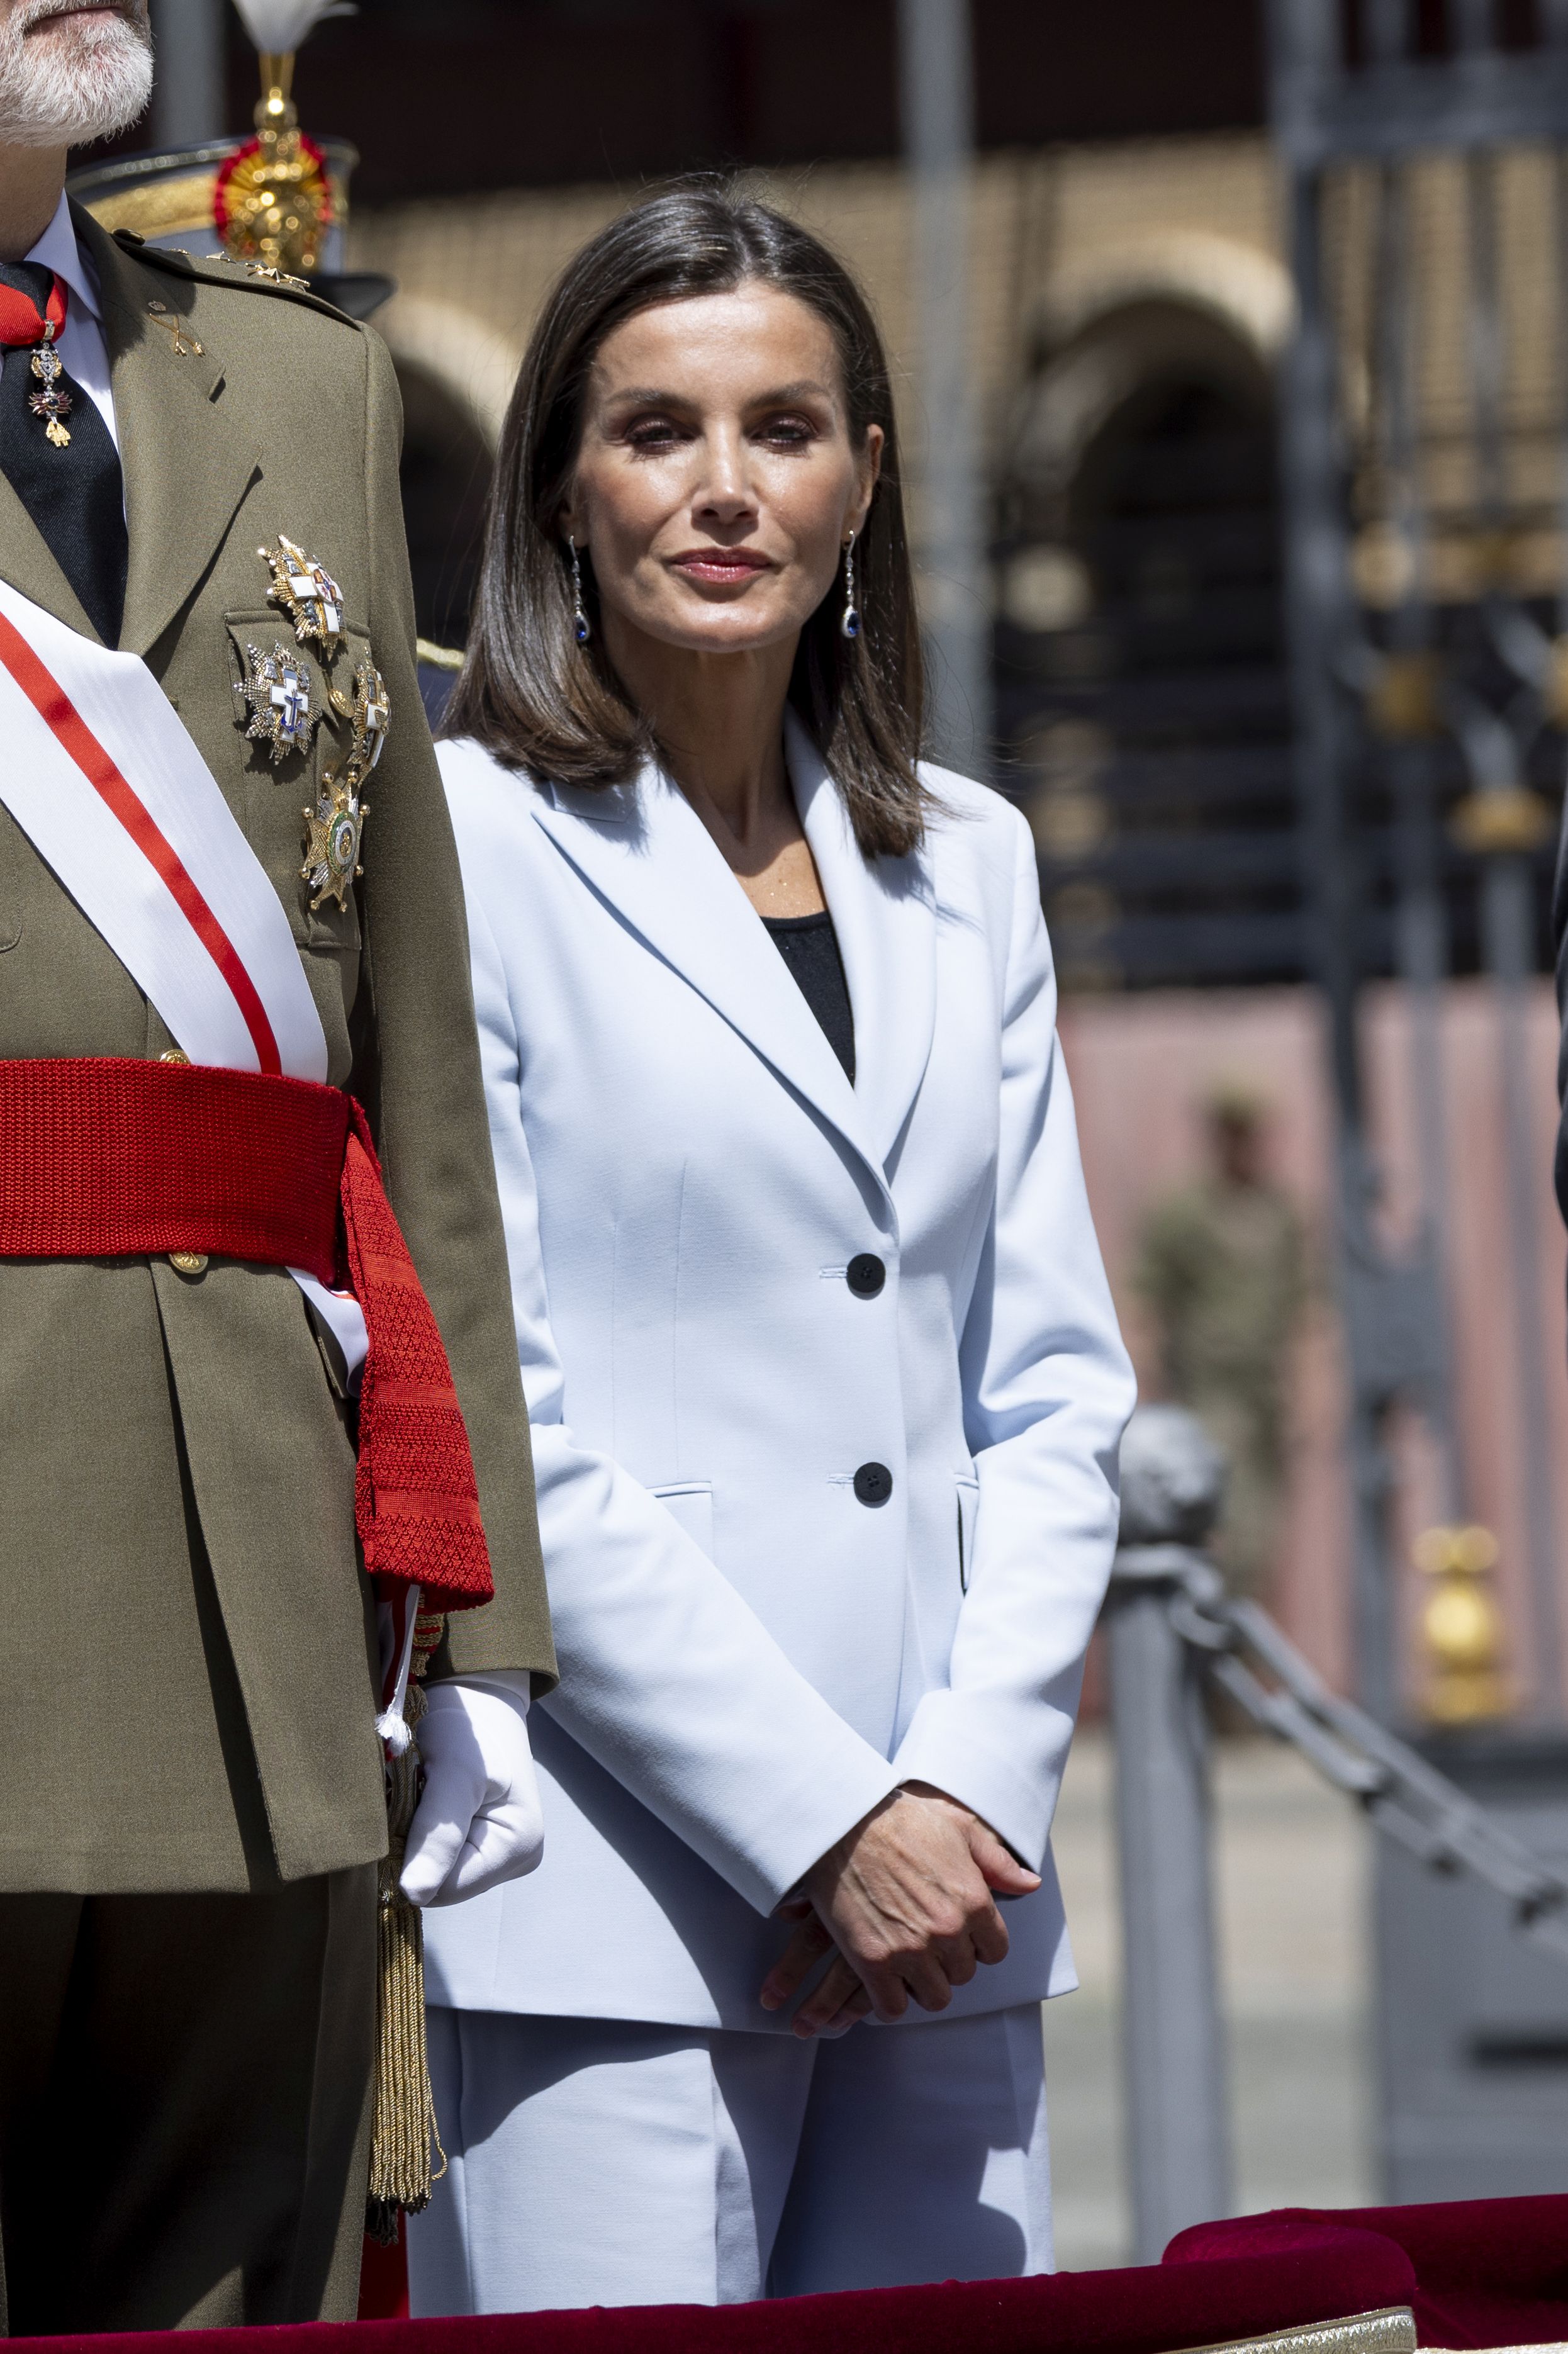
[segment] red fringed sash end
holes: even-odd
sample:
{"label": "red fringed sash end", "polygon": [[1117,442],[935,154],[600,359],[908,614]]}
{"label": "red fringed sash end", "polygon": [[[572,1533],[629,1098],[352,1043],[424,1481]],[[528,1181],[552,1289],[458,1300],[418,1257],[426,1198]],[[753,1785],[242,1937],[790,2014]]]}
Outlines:
{"label": "red fringed sash end", "polygon": [[439,1329],[384,1189],[363,1110],[354,1105],[354,1126],[345,1141],[340,1194],[352,1287],[366,1319],[370,1343],[360,1390],[356,1520],[366,1568],[372,1575],[419,1585],[427,1606],[446,1610],[473,1606],[492,1599],[494,1589],[466,1429]]}

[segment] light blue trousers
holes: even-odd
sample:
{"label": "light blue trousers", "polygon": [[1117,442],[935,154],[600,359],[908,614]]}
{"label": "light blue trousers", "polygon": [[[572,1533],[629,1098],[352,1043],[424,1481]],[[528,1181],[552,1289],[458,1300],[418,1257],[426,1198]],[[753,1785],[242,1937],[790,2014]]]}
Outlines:
{"label": "light blue trousers", "polygon": [[803,2043],[785,2034],[431,2009],[430,2066],[448,2169],[425,2213],[409,2220],[411,2311],[434,2316],[662,2303],[717,2304],[819,2291],[1026,2274],[1052,2270],[1050,2187],[1040,2005],[891,2030],[859,2025],[837,2041]]}

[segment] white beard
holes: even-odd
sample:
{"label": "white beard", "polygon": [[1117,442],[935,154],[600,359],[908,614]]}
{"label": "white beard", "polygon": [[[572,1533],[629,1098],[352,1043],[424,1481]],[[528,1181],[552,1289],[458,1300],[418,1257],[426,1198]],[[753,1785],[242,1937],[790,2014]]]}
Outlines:
{"label": "white beard", "polygon": [[145,109],[151,94],[154,60],[143,1],[133,19],[116,7],[75,16],[56,30],[27,37],[28,29],[61,13],[61,0],[21,0],[7,12],[0,11],[0,143],[37,148],[76,144],[111,136],[131,125]]}

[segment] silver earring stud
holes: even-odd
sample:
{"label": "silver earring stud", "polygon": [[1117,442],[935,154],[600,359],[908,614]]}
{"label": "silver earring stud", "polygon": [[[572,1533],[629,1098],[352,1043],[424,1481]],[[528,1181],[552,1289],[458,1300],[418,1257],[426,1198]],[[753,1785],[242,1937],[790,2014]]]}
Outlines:
{"label": "silver earring stud", "polygon": [[567,535],[571,566],[574,602],[574,634],[578,647],[586,646],[592,635],[591,625],[584,606],[580,565],[574,537],[568,532]]}
{"label": "silver earring stud", "polygon": [[858,638],[861,627],[861,616],[855,602],[854,583],[854,559],[853,553],[856,535],[853,532],[845,546],[845,602],[840,624],[840,634],[848,642]]}

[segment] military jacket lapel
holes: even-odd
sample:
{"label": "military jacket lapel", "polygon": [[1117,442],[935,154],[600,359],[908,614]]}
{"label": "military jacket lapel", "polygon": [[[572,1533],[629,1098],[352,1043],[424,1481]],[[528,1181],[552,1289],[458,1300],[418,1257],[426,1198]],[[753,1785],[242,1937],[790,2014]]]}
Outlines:
{"label": "military jacket lapel", "polygon": [[153,325],[147,307],[153,298],[173,309],[179,300],[179,281],[159,273],[156,281],[79,212],[77,231],[98,272],[118,437],[126,483],[129,569],[122,647],[145,655],[202,580],[260,465],[258,451],[223,428],[223,360],[207,345],[175,355],[174,335]]}

